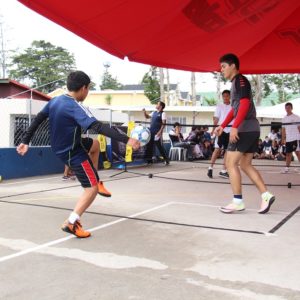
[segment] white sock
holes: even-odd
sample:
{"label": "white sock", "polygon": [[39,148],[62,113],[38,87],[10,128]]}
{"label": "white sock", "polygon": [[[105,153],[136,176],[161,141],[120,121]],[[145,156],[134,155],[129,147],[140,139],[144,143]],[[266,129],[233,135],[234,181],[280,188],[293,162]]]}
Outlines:
{"label": "white sock", "polygon": [[220,171],[223,173],[227,173],[227,170],[223,169]]}
{"label": "white sock", "polygon": [[210,166],[208,169],[211,170],[214,168]]}
{"label": "white sock", "polygon": [[261,194],[261,196],[263,200],[264,198],[269,196],[270,194],[271,193],[267,191]]}
{"label": "white sock", "polygon": [[74,212],[72,212],[69,217],[68,219],[69,223],[73,224],[78,220],[80,220],[80,216]]}
{"label": "white sock", "polygon": [[238,204],[236,205],[240,205],[243,201],[243,199],[237,198],[233,198],[233,203]]}

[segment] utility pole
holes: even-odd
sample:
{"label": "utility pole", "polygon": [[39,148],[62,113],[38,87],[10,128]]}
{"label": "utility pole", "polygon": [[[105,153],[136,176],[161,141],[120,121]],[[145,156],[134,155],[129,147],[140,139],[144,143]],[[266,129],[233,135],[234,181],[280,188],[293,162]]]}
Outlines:
{"label": "utility pole", "polygon": [[[0,49],[0,61],[2,72],[2,78],[6,78],[6,53],[4,41],[3,25],[2,20],[0,20],[0,44],[1,42]],[[1,18],[1,15],[0,17]]]}
{"label": "utility pole", "polygon": [[161,101],[163,101],[164,103],[165,99],[164,84],[164,72],[163,68],[159,68],[160,86],[160,97]]}
{"label": "utility pole", "polygon": [[166,72],[167,88],[167,101],[166,105],[170,105],[170,85],[169,74],[169,70],[167,67]]}
{"label": "utility pole", "polygon": [[[195,72],[191,72],[191,92],[192,102],[192,106],[195,107],[196,105],[196,85]],[[196,112],[194,111],[193,110],[192,124],[194,125],[195,123]]]}

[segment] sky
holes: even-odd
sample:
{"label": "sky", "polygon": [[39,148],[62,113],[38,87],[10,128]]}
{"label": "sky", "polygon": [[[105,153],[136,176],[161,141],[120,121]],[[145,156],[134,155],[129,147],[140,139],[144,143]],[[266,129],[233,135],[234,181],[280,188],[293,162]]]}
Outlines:
{"label": "sky", "polygon": [[[109,69],[110,73],[115,77],[123,84],[135,84],[140,83],[145,73],[150,69],[149,65],[131,62],[117,58],[100,49],[53,22],[32,11],[15,0],[0,0],[0,21],[3,25],[3,33],[6,50],[17,50],[21,51],[29,47],[32,41],[37,40],[44,40],[56,46],[60,46],[66,49],[73,54],[76,60],[77,69],[87,73],[98,86],[101,81],[101,77],[104,71],[104,64],[108,62],[111,66]],[[190,83],[191,73],[189,72],[169,69],[170,79],[170,83],[179,83],[180,91],[190,91],[191,87]],[[216,91],[216,83],[213,79],[211,73],[196,73],[196,89],[197,93],[201,92]],[[226,88],[221,85],[221,89]]]}

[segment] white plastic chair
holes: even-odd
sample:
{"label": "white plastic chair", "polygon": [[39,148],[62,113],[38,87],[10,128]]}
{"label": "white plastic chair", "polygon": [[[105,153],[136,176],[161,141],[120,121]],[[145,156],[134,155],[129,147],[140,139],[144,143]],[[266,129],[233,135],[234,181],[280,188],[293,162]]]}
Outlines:
{"label": "white plastic chair", "polygon": [[171,145],[169,152],[169,159],[172,160],[177,160],[177,157],[179,161],[182,160],[186,160],[187,153],[187,149],[182,147],[173,146],[173,143],[171,138],[169,137]]}

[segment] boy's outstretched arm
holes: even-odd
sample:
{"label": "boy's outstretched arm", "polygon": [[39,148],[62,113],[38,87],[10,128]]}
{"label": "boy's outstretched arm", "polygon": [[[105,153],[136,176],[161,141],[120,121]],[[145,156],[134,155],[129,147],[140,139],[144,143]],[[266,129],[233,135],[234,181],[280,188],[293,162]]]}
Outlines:
{"label": "boy's outstretched arm", "polygon": [[18,154],[22,155],[22,156],[26,154],[28,150],[30,141],[36,131],[41,123],[46,119],[47,119],[48,115],[42,112],[39,112],[36,117],[31,124],[27,129],[23,137],[20,145],[18,145],[17,150]]}

